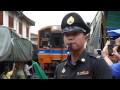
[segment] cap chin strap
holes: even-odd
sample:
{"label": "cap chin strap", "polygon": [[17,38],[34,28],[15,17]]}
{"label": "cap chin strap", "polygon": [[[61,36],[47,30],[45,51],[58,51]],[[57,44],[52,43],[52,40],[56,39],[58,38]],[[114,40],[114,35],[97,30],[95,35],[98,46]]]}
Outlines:
{"label": "cap chin strap", "polygon": [[80,27],[76,26],[68,26],[70,27],[66,27],[62,30],[64,31],[68,31],[79,30],[84,31],[82,32],[86,33],[86,30]]}

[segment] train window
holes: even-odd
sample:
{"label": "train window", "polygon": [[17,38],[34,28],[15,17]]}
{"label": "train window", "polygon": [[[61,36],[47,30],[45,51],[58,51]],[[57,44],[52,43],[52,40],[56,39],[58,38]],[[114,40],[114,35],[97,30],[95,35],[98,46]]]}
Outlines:
{"label": "train window", "polygon": [[49,38],[43,38],[42,37],[40,46],[43,47],[48,47],[49,45]]}
{"label": "train window", "polygon": [[45,38],[50,38],[50,32],[45,32],[44,35]]}
{"label": "train window", "polygon": [[39,31],[40,36],[41,37],[39,38],[44,37],[44,31]]}
{"label": "train window", "polygon": [[40,36],[39,35],[40,41],[40,48],[47,47],[49,46],[50,42],[51,33],[50,29],[44,29],[46,30],[42,30],[39,32]]}
{"label": "train window", "polygon": [[42,41],[42,46],[48,46],[48,41]]}
{"label": "train window", "polygon": [[55,37],[54,40],[55,46],[59,46],[60,44],[60,37]]}
{"label": "train window", "polygon": [[63,37],[62,33],[52,33],[51,37],[51,41],[50,39],[52,46],[52,48],[62,48],[63,44]]}
{"label": "train window", "polygon": [[51,32],[49,29],[44,30],[40,31],[40,37],[45,38],[50,38]]}

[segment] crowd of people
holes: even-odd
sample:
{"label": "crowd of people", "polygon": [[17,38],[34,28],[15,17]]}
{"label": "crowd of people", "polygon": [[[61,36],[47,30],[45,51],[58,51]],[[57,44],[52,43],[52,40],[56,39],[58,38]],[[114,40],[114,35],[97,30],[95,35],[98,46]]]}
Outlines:
{"label": "crowd of people", "polygon": [[32,79],[32,75],[31,70],[32,72],[31,68],[32,70],[33,65],[29,66],[27,63],[23,62],[14,62],[12,68],[12,70],[9,64],[4,67],[4,70],[2,74],[1,75],[1,79]]}
{"label": "crowd of people", "polygon": [[119,63],[120,59],[120,53],[119,55],[120,51],[119,53],[120,45],[120,37],[116,39],[115,38],[115,43],[113,48],[112,51],[113,51],[110,55],[109,52],[108,47],[110,44],[110,40],[106,42],[106,44],[102,51],[102,56],[109,66],[110,66],[112,73],[113,78],[117,78],[118,79],[119,78],[120,80],[120,61]]}

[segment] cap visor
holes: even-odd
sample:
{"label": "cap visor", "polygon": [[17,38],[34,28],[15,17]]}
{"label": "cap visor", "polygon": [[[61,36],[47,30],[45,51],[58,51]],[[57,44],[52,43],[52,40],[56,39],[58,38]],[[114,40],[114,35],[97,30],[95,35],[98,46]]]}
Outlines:
{"label": "cap visor", "polygon": [[75,32],[86,33],[84,31],[77,29],[73,29],[69,30],[64,30],[63,33],[70,32]]}

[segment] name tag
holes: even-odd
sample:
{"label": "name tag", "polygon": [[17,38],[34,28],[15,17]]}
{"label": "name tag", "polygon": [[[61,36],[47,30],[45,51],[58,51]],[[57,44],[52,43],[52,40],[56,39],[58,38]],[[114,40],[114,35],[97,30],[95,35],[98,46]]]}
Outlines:
{"label": "name tag", "polygon": [[80,72],[77,72],[77,75],[88,75],[89,73],[89,71],[84,71]]}

